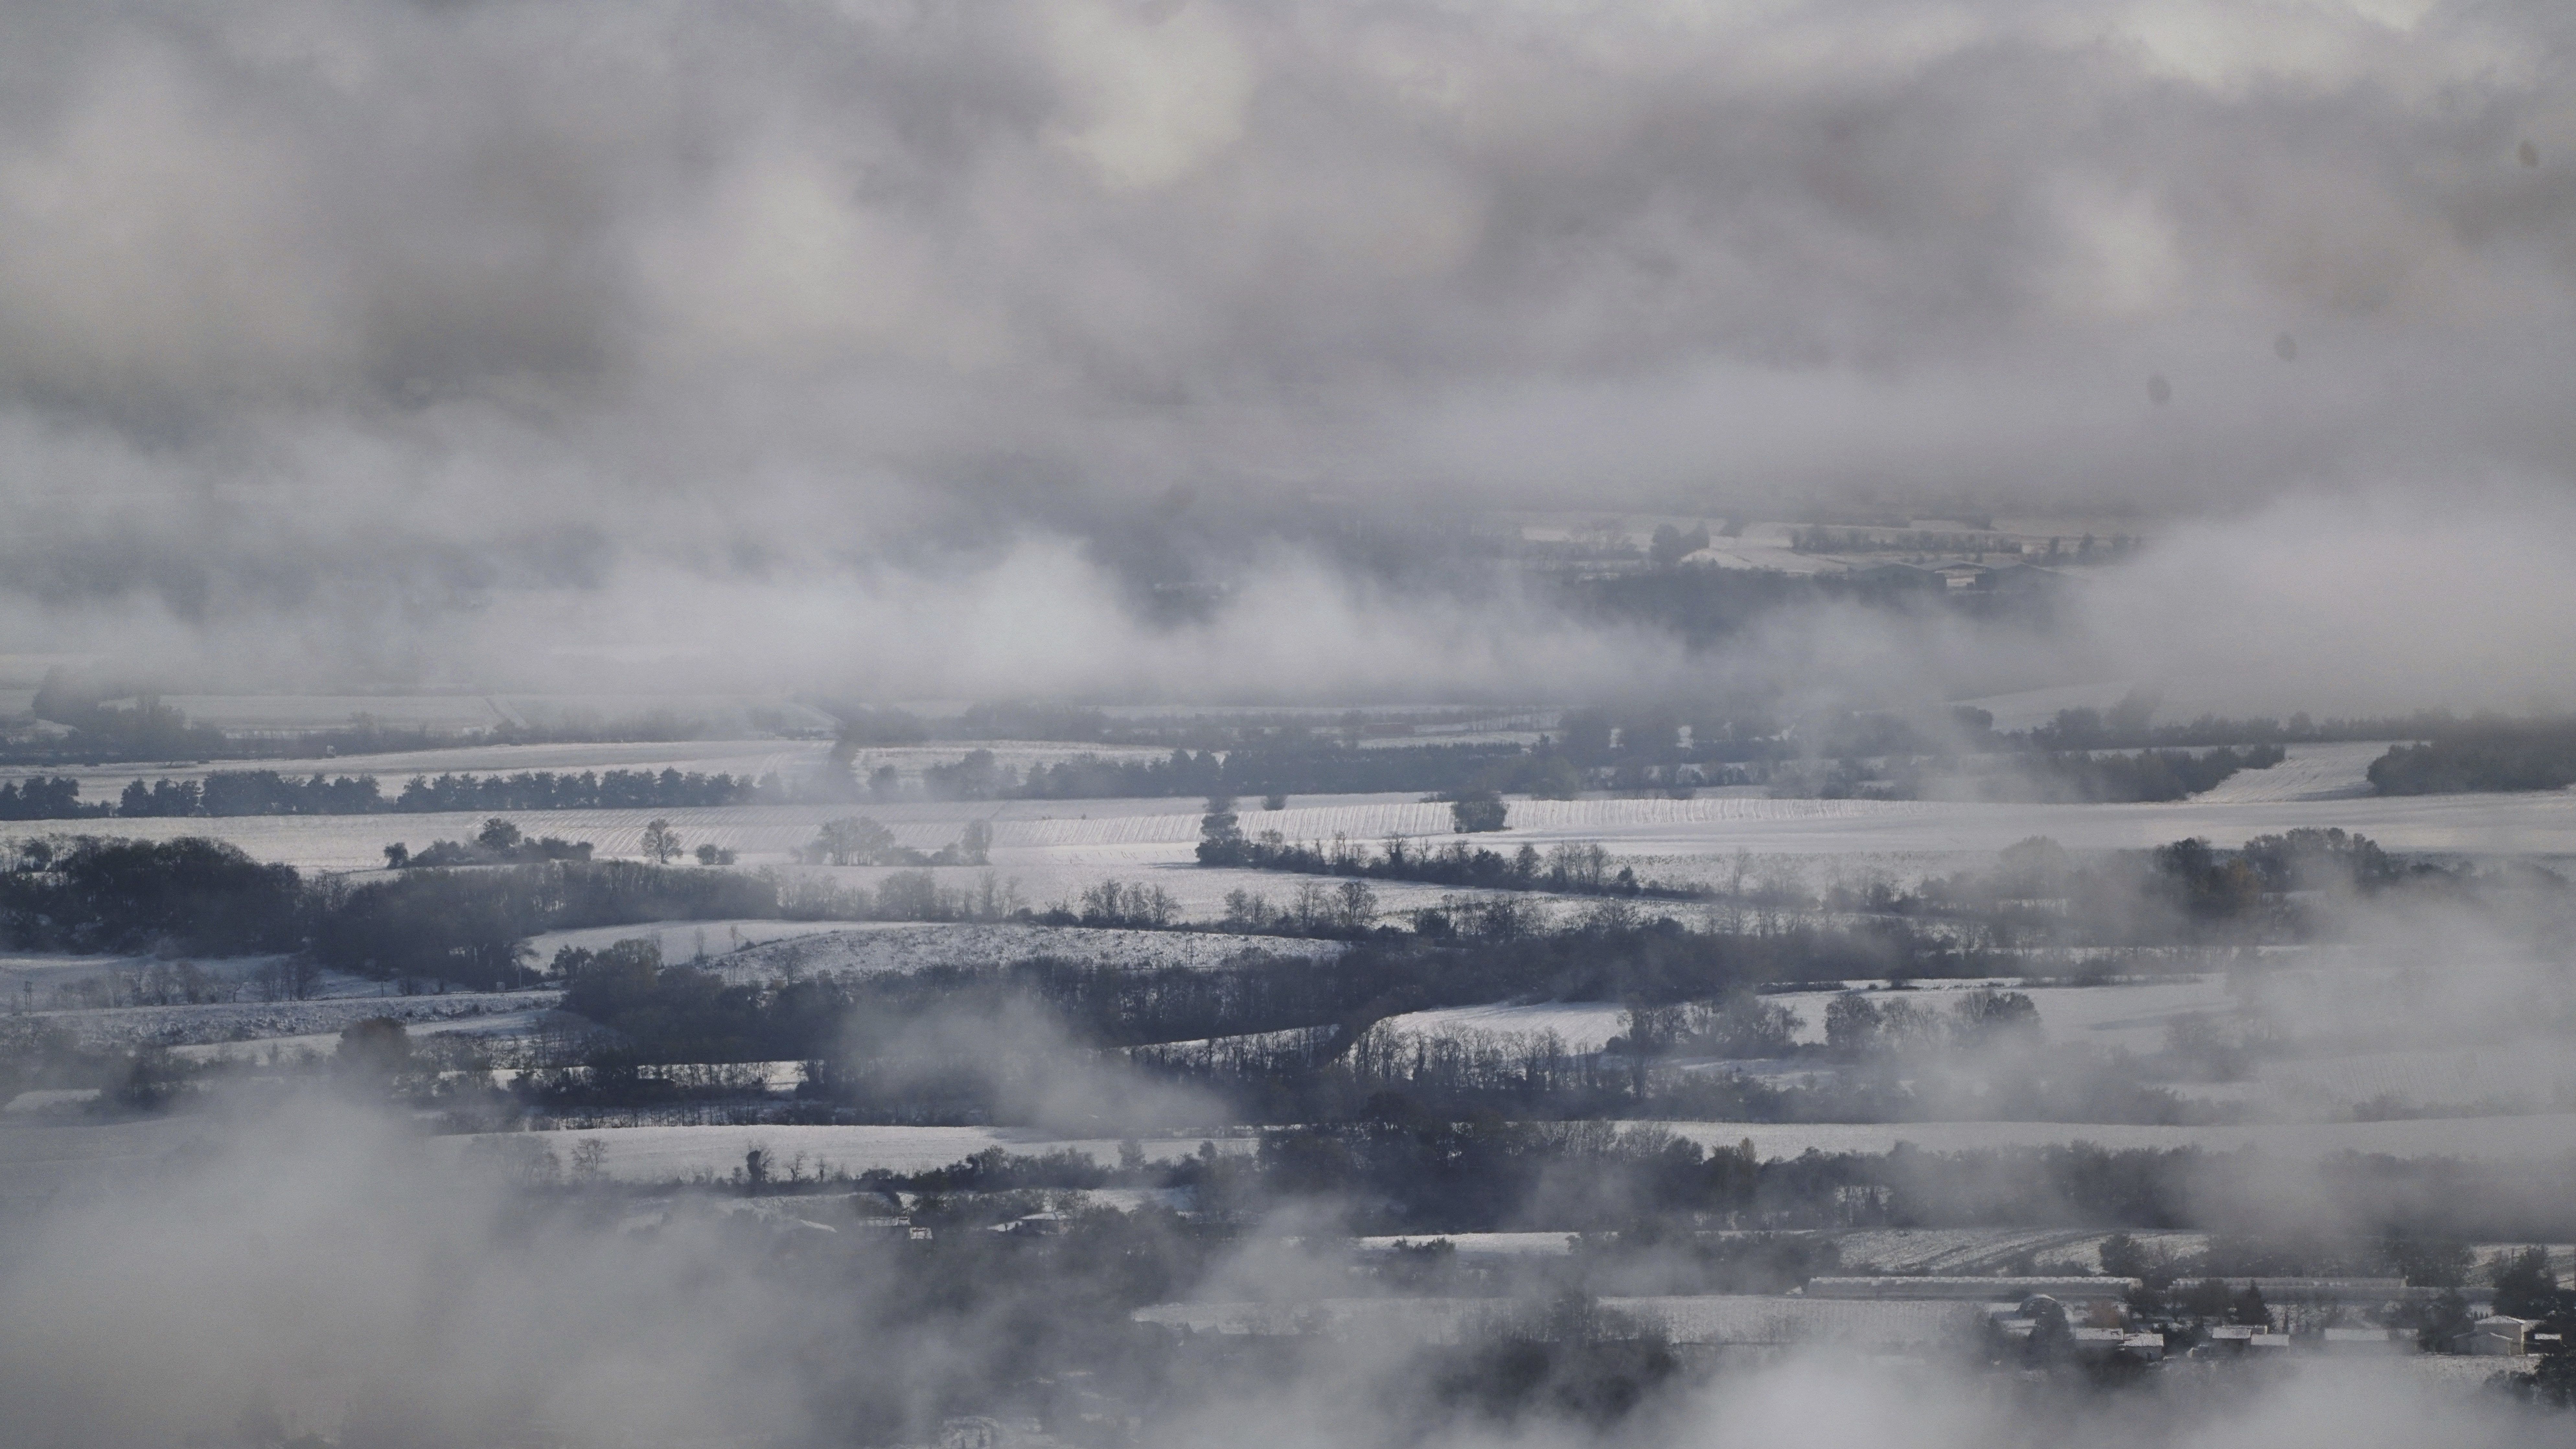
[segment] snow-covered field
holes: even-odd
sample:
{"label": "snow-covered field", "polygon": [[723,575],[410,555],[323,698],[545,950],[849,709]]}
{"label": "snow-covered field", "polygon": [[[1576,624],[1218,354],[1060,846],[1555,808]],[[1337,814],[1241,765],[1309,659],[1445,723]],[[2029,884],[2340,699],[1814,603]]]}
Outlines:
{"label": "snow-covered field", "polygon": [[1570,1052],[1600,1051],[1609,1038],[1625,1031],[1625,1007],[1606,1003],[1545,1003],[1528,1005],[1486,1005],[1431,1009],[1387,1018],[1381,1026],[1392,1031],[1430,1036],[1457,1036],[1480,1033],[1511,1036],[1532,1036],[1553,1031]]}
{"label": "snow-covered field", "polygon": [[717,962],[729,979],[773,979],[795,971],[810,974],[867,974],[942,966],[991,966],[1041,956],[1138,969],[1219,967],[1247,952],[1325,960],[1347,949],[1340,942],[1267,936],[973,923],[937,924],[869,923],[798,936],[744,949]]}
{"label": "snow-covered field", "polygon": [[[2109,1234],[2095,1229],[2027,1228],[1972,1228],[1968,1229],[1882,1229],[1844,1233],[1838,1239],[1843,1271],[1854,1273],[1918,1273],[1948,1275],[1981,1275],[2000,1271],[2027,1254],[2035,1264],[2066,1264],[2088,1272],[2100,1272],[2099,1246]],[[2147,1230],[2129,1235],[2168,1257],[2179,1257],[2204,1250],[2209,1236],[2201,1233]]]}
{"label": "snow-covered field", "polygon": [[[2021,990],[2033,1000],[2049,1040],[2059,1044],[2082,1043],[2146,1053],[2162,1049],[2169,1023],[2176,1017],[2229,1010],[2231,1003],[2224,977],[2209,976],[2096,987],[2019,987],[2009,981],[1922,982],[1902,993],[1876,992],[1876,1000],[1904,1002],[1939,1014],[1963,991],[1985,988]],[[1555,1030],[1570,1050],[1592,1051],[1625,1028],[1625,1008],[1615,1003],[1544,1003],[1440,1008],[1390,1017],[1385,1024],[1394,1029],[1437,1035],[1473,1031],[1516,1034]],[[1838,988],[1764,994],[1763,1002],[1788,1007],[1798,1018],[1797,1042],[1822,1043],[1825,1013]],[[1845,986],[1866,989],[1884,983],[1852,982]]]}
{"label": "snow-covered field", "polygon": [[38,1013],[37,1020],[68,1030],[84,1042],[119,1045],[146,1043],[182,1045],[333,1036],[353,1023],[371,1017],[391,1017],[416,1030],[432,1027],[502,1032],[523,1031],[533,1014],[551,1009],[560,997],[553,991],[407,996],[334,997],[316,1000],[124,1007]]}
{"label": "snow-covered field", "polygon": [[663,921],[546,932],[530,937],[526,944],[535,953],[531,959],[540,966],[550,963],[558,951],[567,947],[595,951],[627,940],[649,940],[657,944],[666,963],[718,958],[749,947],[771,942],[848,929],[850,923],[829,921],[810,922],[763,919],[719,919]]}
{"label": "snow-covered field", "polygon": [[2373,794],[2367,775],[2368,766],[2390,748],[2390,742],[2289,745],[2280,764],[2262,770],[2241,770],[2194,800],[2204,805],[2266,804],[2279,802],[2357,798]]}
{"label": "snow-covered field", "polygon": [[939,966],[989,966],[1040,956],[1135,967],[1214,968],[1248,951],[1324,960],[1346,949],[1344,942],[1211,932],[1177,932],[965,922],[949,923],[741,920],[655,922],[543,933],[528,940],[540,964],[565,947],[596,950],[627,940],[652,940],[666,962],[702,961],[740,982],[774,979],[788,973],[861,974]]}
{"label": "snow-covered field", "polygon": [[1474,1232],[1451,1234],[1364,1237],[1354,1240],[1355,1246],[1366,1251],[1388,1251],[1399,1247],[1418,1246],[1437,1240],[1448,1243],[1460,1258],[1496,1258],[1563,1257],[1570,1253],[1575,1236],[1564,1232]]}

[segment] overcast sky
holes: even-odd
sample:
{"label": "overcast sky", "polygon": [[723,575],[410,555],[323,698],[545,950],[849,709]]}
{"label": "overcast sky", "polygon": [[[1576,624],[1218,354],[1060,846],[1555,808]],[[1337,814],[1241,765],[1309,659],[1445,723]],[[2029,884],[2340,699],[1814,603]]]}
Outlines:
{"label": "overcast sky", "polygon": [[[2481,537],[2563,522],[2576,269],[2575,13],[2560,4],[2254,3],[1231,4],[315,3],[0,7],[0,649],[104,648],[437,679],[526,668],[530,637],[633,657],[725,655],[793,684],[834,669],[986,693],[1054,660],[1053,688],[1116,661],[1119,687],[1165,687],[1253,647],[1290,675],[1371,645],[1377,672],[1458,656],[1453,620],[1417,619],[1403,641],[1337,634],[1278,658],[1272,614],[1139,669],[1104,580],[1097,539],[1140,511],[1262,515],[1321,496],[1423,518],[1481,507],[1962,491],[2255,520],[2312,541],[2315,500],[2364,497],[2378,519],[2471,489]],[[1259,553],[1254,590],[1368,615],[1303,561]],[[1322,669],[1316,688],[1367,689],[1366,671]]]}

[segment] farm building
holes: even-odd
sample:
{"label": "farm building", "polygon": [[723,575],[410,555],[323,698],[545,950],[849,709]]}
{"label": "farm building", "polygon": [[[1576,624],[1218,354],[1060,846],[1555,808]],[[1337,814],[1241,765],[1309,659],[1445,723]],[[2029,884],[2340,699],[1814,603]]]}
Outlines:
{"label": "farm building", "polygon": [[2469,1352],[2476,1356],[2496,1356],[2517,1357],[2525,1355],[2529,1350],[2527,1335],[2533,1321],[2504,1315],[2492,1315],[2475,1321],[2469,1341]]}

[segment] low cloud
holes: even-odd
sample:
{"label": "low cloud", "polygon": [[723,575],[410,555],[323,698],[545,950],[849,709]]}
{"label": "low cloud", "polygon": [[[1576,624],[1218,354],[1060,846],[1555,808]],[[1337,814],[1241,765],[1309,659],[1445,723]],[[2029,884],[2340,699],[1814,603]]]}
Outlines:
{"label": "low cloud", "polygon": [[[904,7],[735,6],[720,18],[582,5],[153,6],[0,19],[12,84],[0,124],[0,641],[400,683],[475,679],[556,644],[632,656],[636,620],[696,622],[784,674],[928,687],[1504,689],[1565,660],[1615,656],[1631,680],[1701,668],[1520,613],[1469,598],[1454,618],[1385,626],[1367,592],[1296,560],[1281,514],[1312,501],[1342,529],[1632,498],[1706,510],[1830,497],[1953,495],[2136,505],[2184,573],[2227,554],[2163,521],[2255,499],[2379,488],[2430,499],[2492,474],[2564,487],[2568,185],[2576,127],[2544,8],[2134,6],[2076,26],[2052,8],[1826,1],[1740,12],[1520,6],[1474,17],[1431,3],[1305,14],[1211,0],[929,17]],[[1240,587],[1245,637],[1104,623],[1070,550],[1136,584],[1129,537],[1165,503],[1184,511],[1203,572]],[[2325,582],[2345,527],[2311,534],[2313,564],[2249,563],[2256,576]],[[886,636],[935,600],[960,604],[926,645]],[[1300,639],[1252,638],[1285,615],[1314,617]],[[1019,636],[1000,643],[980,601],[1011,611]],[[2527,541],[2555,514],[2503,517]]]}

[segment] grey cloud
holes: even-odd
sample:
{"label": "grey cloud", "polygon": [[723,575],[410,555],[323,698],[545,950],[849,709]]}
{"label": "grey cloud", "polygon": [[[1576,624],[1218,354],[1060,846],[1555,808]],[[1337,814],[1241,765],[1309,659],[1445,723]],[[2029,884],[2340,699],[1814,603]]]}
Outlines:
{"label": "grey cloud", "polygon": [[2078,24],[2056,8],[1835,1],[1759,8],[1081,3],[1014,11],[901,5],[137,4],[0,13],[0,419],[8,633],[129,638],[141,619],[217,654],[354,619],[332,658],[453,656],[495,620],[612,615],[655,589],[743,607],[746,571],[776,591],[775,619],[916,570],[988,567],[1028,539],[1113,535],[1125,510],[1187,485],[1211,519],[1322,491],[1425,509],[1656,493],[1718,498],[1916,489],[2107,497],[2178,509],[2301,486],[2435,485],[2487,468],[2564,480],[2566,316],[2575,292],[2565,25],[2550,6],[2234,10],[2147,4]]}
{"label": "grey cloud", "polygon": [[0,315],[20,396],[118,412],[139,394],[202,406],[391,405],[457,392],[608,411],[741,375],[868,397],[890,387],[1025,398],[1052,431],[1205,401],[1289,408],[1536,379],[1609,379],[1720,359],[1799,372],[1977,363],[2051,333],[2095,337],[2237,313],[2261,340],[2287,322],[2389,316],[2472,327],[2567,299],[2570,189],[2515,163],[2514,146],[2559,107],[2547,11],[2429,12],[2407,31],[2321,6],[2280,35],[2218,21],[2186,43],[2157,6],[2082,33],[2042,9],[1816,4],[1745,16],[1519,6],[1498,19],[1433,4],[1292,11],[1201,2],[1167,16],[1107,3],[1002,13],[756,5],[706,13],[582,5],[121,7],[81,22],[21,11],[10,47],[42,82],[5,120]]}

